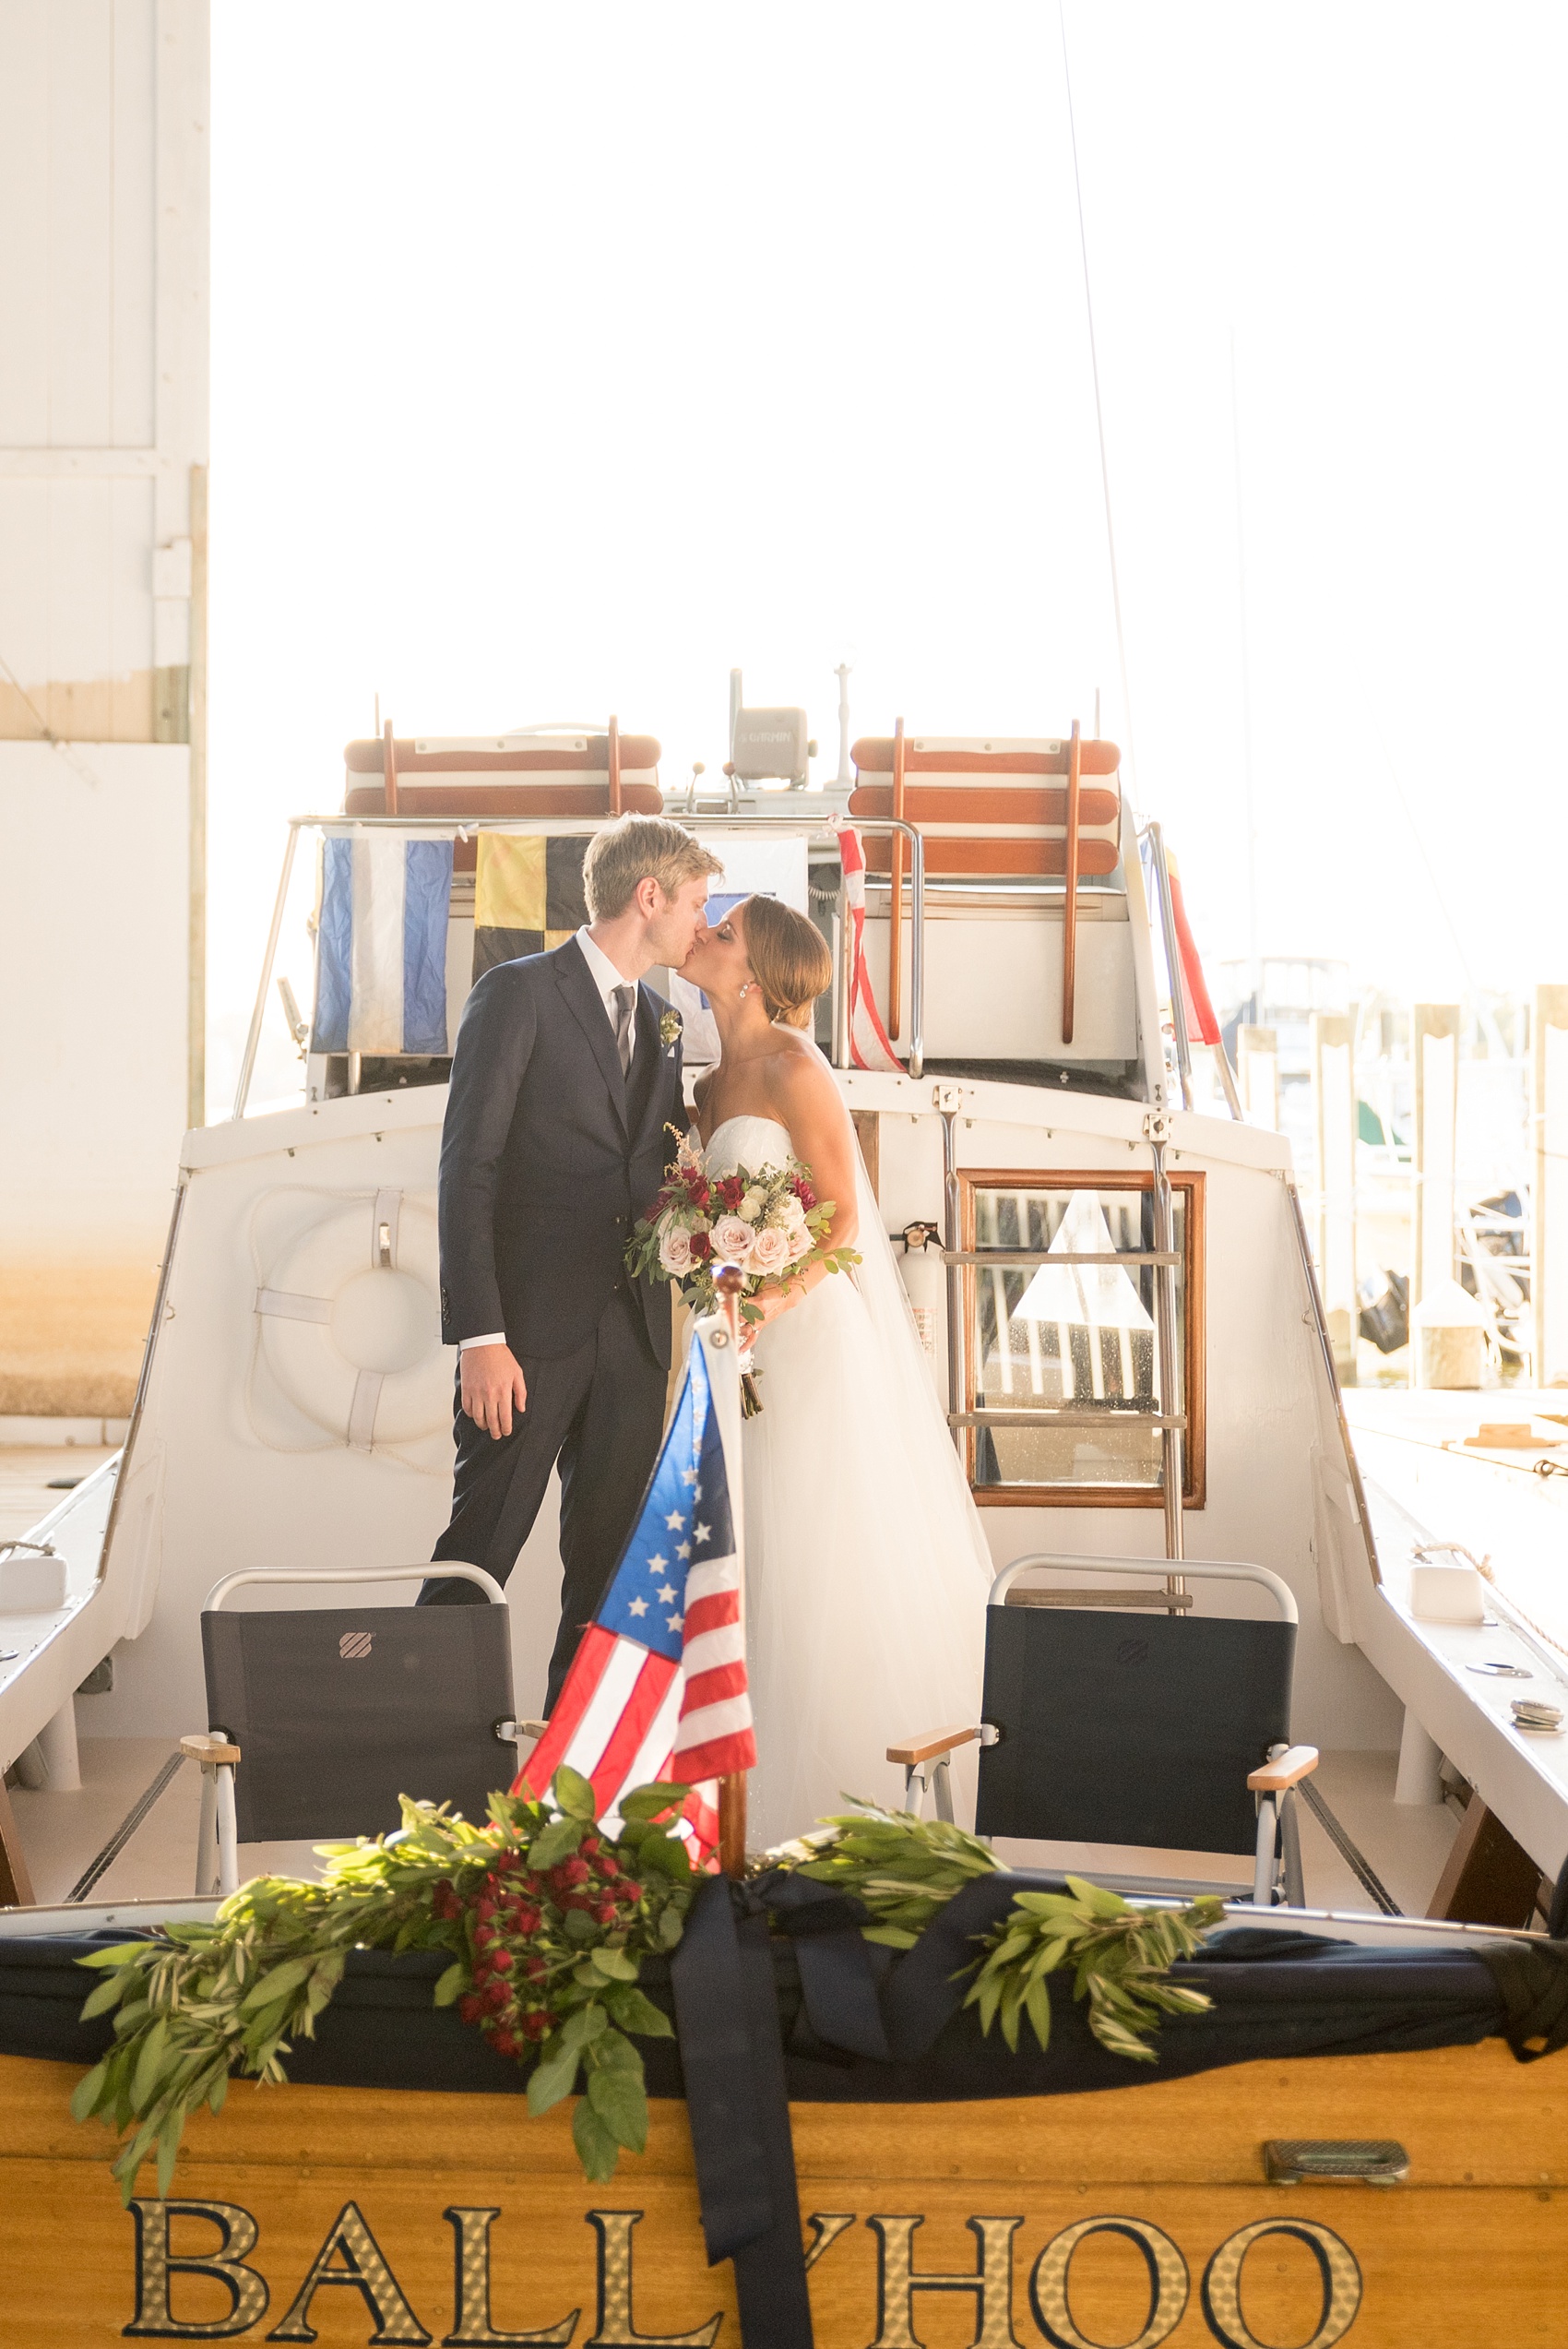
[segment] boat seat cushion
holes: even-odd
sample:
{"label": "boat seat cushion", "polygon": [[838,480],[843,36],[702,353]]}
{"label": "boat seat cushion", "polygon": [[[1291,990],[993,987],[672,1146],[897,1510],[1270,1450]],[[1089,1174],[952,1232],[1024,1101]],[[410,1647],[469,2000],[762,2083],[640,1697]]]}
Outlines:
{"label": "boat seat cushion", "polygon": [[[905,743],[903,817],[921,832],[928,876],[1062,877],[1065,872],[1069,743],[1063,740],[1009,741],[916,736]],[[1086,739],[1080,745],[1078,878],[1104,878],[1115,872],[1120,859],[1121,807],[1118,748],[1112,743]],[[858,782],[848,805],[851,817],[885,819],[894,814],[894,739],[867,737],[853,745]],[[873,837],[865,841],[867,870],[873,874],[889,871],[889,841]]]}
{"label": "boat seat cushion", "polygon": [[[584,817],[604,821],[611,814],[608,734],[496,740],[493,748],[467,743],[449,744],[418,739],[395,741],[398,812],[407,816],[450,817],[458,821],[480,817]],[[656,737],[620,736],[622,812],[659,814],[664,805],[657,774],[661,747]],[[385,809],[384,747],[379,740],[361,740],[346,745],[345,815],[380,815]]]}

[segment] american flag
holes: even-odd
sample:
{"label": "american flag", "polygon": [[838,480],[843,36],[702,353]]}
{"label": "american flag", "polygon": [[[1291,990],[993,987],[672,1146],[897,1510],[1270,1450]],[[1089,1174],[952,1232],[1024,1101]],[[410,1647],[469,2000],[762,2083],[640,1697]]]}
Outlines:
{"label": "american flag", "polygon": [[860,835],[855,827],[841,819],[834,826],[838,837],[846,895],[850,913],[851,936],[848,960],[849,988],[849,1047],[854,1067],[903,1074],[903,1065],[895,1055],[879,1012],[866,966],[863,944],[865,897],[865,861]]}
{"label": "american flag", "polygon": [[683,1389],[638,1517],[594,1621],[586,1630],[547,1729],[520,1771],[513,1791],[542,1795],[563,1763],[593,1783],[600,1818],[612,1818],[621,1795],[645,1783],[672,1779],[698,1789],[687,1810],[694,1839],[706,1854],[718,1843],[717,1777],[751,1768],[756,1762],[741,1614],[742,1560],[722,1434],[703,1341],[695,1333]]}

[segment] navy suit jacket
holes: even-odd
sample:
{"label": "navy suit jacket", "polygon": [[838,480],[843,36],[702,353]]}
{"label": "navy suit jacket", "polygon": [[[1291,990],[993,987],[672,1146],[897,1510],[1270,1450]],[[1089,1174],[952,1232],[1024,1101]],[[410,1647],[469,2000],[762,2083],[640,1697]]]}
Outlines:
{"label": "navy suit jacket", "polygon": [[[554,949],[493,967],[468,997],[457,1038],[440,1158],[439,1209],[443,1340],[449,1344],[501,1329],[517,1356],[559,1360],[588,1341],[625,1270],[623,1253],[633,1223],[649,1209],[676,1151],[667,1125],[684,1130],[681,1044],[659,1038],[660,998],[644,984],[638,987],[636,1043],[629,1078],[623,1076],[611,1023],[576,937]],[[637,1282],[650,1342],[659,1363],[670,1360],[671,1310],[666,1284]]]}

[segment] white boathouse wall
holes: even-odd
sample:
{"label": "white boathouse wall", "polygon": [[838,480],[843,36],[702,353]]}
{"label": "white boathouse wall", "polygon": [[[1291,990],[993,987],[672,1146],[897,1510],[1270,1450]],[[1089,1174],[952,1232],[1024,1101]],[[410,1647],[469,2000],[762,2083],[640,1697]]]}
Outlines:
{"label": "white boathouse wall", "polygon": [[0,1422],[18,1414],[123,1415],[133,1395],[185,1126],[201,1120],[204,752],[202,654],[208,358],[208,0],[6,0],[0,21],[0,995],[8,1007],[0,1066]]}

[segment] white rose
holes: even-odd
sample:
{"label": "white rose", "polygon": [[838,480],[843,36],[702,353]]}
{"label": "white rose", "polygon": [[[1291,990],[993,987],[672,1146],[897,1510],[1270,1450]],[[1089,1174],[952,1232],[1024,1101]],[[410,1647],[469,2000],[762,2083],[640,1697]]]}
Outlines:
{"label": "white rose", "polygon": [[761,1214],[766,1200],[766,1191],[762,1187],[754,1185],[742,1196],[738,1213],[750,1223],[754,1223]]}
{"label": "white rose", "polygon": [[778,1273],[790,1261],[794,1253],[785,1232],[770,1225],[757,1234],[753,1246],[749,1269],[757,1275],[765,1276]]}
{"label": "white rose", "polygon": [[790,1204],[793,1211],[785,1215],[784,1229],[791,1262],[809,1253],[816,1244],[807,1222],[806,1216],[798,1200],[792,1199]]}
{"label": "white rose", "polygon": [[676,1279],[683,1278],[692,1270],[693,1258],[690,1233],[683,1226],[671,1225],[661,1237],[659,1252],[659,1262],[664,1270]]}
{"label": "white rose", "polygon": [[714,1256],[722,1261],[734,1264],[743,1270],[749,1268],[756,1235],[750,1225],[736,1214],[727,1213],[718,1218],[711,1229],[710,1237]]}

